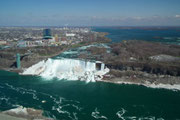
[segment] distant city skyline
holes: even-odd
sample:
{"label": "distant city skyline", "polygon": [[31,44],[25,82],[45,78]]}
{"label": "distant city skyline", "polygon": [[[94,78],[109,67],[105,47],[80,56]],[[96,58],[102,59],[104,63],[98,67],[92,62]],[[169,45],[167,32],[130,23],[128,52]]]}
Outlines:
{"label": "distant city skyline", "polygon": [[0,26],[180,26],[180,0],[0,0]]}

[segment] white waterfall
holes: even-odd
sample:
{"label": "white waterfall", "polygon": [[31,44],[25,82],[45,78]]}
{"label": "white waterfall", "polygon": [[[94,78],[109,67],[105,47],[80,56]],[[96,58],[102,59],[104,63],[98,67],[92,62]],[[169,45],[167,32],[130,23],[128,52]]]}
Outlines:
{"label": "white waterfall", "polygon": [[100,70],[96,70],[96,62],[92,62],[80,60],[70,59],[49,59],[46,61],[44,60],[40,62],[25,70],[22,74],[25,75],[38,75],[48,79],[54,78],[55,77],[60,79],[75,80],[84,80],[88,82],[102,79],[103,75],[110,71],[109,70],[109,69],[104,67],[104,66],[103,62],[101,65],[101,69]]}

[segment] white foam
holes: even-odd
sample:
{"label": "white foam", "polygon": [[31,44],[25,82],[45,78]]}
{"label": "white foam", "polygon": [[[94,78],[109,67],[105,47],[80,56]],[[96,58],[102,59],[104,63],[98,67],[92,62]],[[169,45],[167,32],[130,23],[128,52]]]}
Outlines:
{"label": "white foam", "polygon": [[92,114],[90,115],[96,119],[109,119],[105,116],[101,115],[97,108],[96,108],[94,112],[90,113]]}
{"label": "white foam", "polygon": [[[76,120],[78,119],[77,115],[79,111],[80,112],[82,108],[78,106],[80,104],[76,104],[80,102],[72,100],[68,100],[66,99],[61,97],[57,98],[56,98],[52,96],[49,97],[54,101],[54,103],[51,110],[58,112],[59,114],[63,114],[69,118],[69,120]],[[68,108],[71,108],[71,111],[68,110]]]}
{"label": "white foam", "polygon": [[154,116],[143,116],[142,118],[142,116],[138,118],[139,117],[133,116],[127,116],[125,115],[127,111],[123,108],[120,108],[122,109],[115,114],[119,117],[117,118],[120,118],[122,120],[165,120],[162,118],[157,118]]}
{"label": "white foam", "polygon": [[103,63],[101,63],[101,67],[100,70],[97,70],[96,67],[96,62],[85,61],[81,60],[69,59],[50,59],[50,58],[46,61],[44,60],[40,62],[25,70],[22,74],[25,75],[38,75],[48,79],[52,79],[52,78],[56,77],[60,79],[75,80],[83,80],[88,82],[92,81],[93,82],[97,80],[99,80],[103,78],[102,76],[108,72],[109,72],[109,69],[105,67]]}
{"label": "white foam", "polygon": [[119,118],[123,120],[124,120],[126,119],[122,116],[126,113],[126,110],[122,108],[121,110],[116,113],[116,114],[118,117]]}

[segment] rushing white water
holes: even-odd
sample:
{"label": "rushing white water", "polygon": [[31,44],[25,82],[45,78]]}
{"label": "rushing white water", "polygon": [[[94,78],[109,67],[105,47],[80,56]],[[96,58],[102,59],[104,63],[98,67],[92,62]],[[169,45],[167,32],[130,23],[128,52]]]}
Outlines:
{"label": "rushing white water", "polygon": [[25,75],[38,75],[43,77],[49,79],[56,77],[60,79],[75,80],[83,80],[88,82],[91,81],[99,80],[103,78],[103,75],[109,72],[109,69],[105,67],[104,63],[98,62],[93,62],[80,60],[70,59],[51,59],[49,58],[48,60],[44,60],[40,62],[25,70],[22,74]]}
{"label": "rushing white water", "polygon": [[93,117],[96,119],[107,119],[105,120],[109,119],[105,116],[101,115],[97,108],[96,107],[95,111],[92,112],[91,115]]}

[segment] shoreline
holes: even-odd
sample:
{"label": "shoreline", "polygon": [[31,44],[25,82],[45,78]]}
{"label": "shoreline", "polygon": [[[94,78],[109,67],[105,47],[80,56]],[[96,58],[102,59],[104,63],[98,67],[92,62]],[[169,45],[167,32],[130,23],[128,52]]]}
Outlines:
{"label": "shoreline", "polygon": [[5,111],[1,111],[0,114],[0,118],[1,116],[3,120],[36,120],[34,119],[39,120],[54,120],[53,118],[49,118],[49,117],[43,115],[43,110],[36,109],[32,108],[27,108],[22,106],[18,106],[20,107],[10,109]]}
{"label": "shoreline", "polygon": [[[176,73],[171,73],[173,74],[179,74],[178,71],[178,67],[180,66],[173,66],[173,65],[169,67],[166,63],[166,61],[162,63],[158,61],[151,60],[150,64],[143,63],[145,62],[149,63],[149,61],[146,61],[147,57],[148,57],[149,60],[149,56],[146,56],[145,58],[141,58],[140,54],[139,56],[137,55],[140,53],[131,53],[134,49],[130,51],[125,51],[135,46],[130,45],[133,44],[142,48],[143,45],[147,46],[151,51],[152,46],[166,48],[170,47],[169,46],[158,44],[154,44],[150,42],[134,41],[136,42],[130,41],[131,42],[124,41],[121,43],[115,44],[117,45],[111,44],[110,46],[113,52],[109,53],[106,53],[107,49],[105,48],[101,48],[91,47],[87,49],[88,52],[92,52],[90,56],[95,58],[96,61],[101,61],[107,65],[107,67],[112,71],[107,75],[113,76],[113,78],[108,78],[100,81],[113,83],[118,84],[129,84],[142,85],[147,87],[156,88],[176,89],[180,90],[180,77],[178,76],[171,76],[167,77],[168,76],[165,72],[170,73],[171,71],[171,67],[173,68],[172,69],[177,67]],[[34,49],[37,49],[34,51],[35,55],[34,54],[29,57],[27,57],[28,61],[27,62],[22,60],[22,64],[24,64],[21,69],[13,68],[3,68],[3,64],[1,65],[0,66],[1,70],[9,71],[10,72],[21,73],[26,69],[40,62],[41,61],[54,57],[67,50],[83,46],[100,43],[110,43],[111,40],[106,36],[110,33],[104,33],[98,32],[98,34],[102,35],[100,40],[87,41],[87,42],[84,41],[80,43],[72,45],[65,46],[51,47],[47,48],[45,47],[25,48],[26,51],[30,49],[30,51]],[[82,54],[82,56],[77,57],[80,58],[82,57],[82,59],[89,60],[88,56]],[[132,80],[131,76],[137,76],[135,81]],[[165,77],[158,77],[162,74],[157,72],[164,72],[162,76],[167,76]],[[153,74],[146,73],[150,70],[151,72],[154,71],[157,73],[151,73]],[[124,56],[124,59],[122,58],[125,53],[130,55],[128,56]],[[165,69],[167,68],[167,70],[163,70],[164,69],[163,65],[166,65]],[[8,57],[3,57],[4,60],[8,59]],[[14,52],[12,49],[11,53],[13,53],[17,52],[18,50]],[[159,52],[155,51],[153,51],[158,53],[156,54],[162,54]],[[147,54],[145,50],[143,54]],[[144,59],[145,61],[141,61],[140,59]],[[179,65],[180,63],[178,63],[174,65]],[[53,49],[50,52],[49,49]],[[122,51],[126,52],[124,53],[120,52]],[[11,62],[15,60],[13,60],[8,61]],[[21,48],[19,51],[22,52]],[[42,52],[41,49],[45,50]],[[176,59],[175,57],[172,59]],[[43,53],[44,51],[46,54]],[[138,58],[135,56],[140,57]],[[179,50],[179,48],[176,49]],[[123,61],[120,60],[123,59]],[[142,66],[144,65],[144,68]],[[145,68],[144,72],[143,70]]]}
{"label": "shoreline", "polygon": [[172,85],[168,84],[160,84],[162,83],[158,84],[156,84],[152,83],[154,84],[150,83],[137,83],[133,82],[121,81],[114,82],[109,80],[100,80],[96,82],[102,82],[116,84],[120,84],[124,85],[122,84],[128,85],[132,85],[143,86],[148,88],[157,89],[162,89],[176,91],[180,91],[180,84],[176,84]]}
{"label": "shoreline", "polygon": [[[7,49],[0,51],[0,70],[3,70],[11,72],[19,73],[30,67],[35,64],[43,60],[47,60],[48,58],[52,58],[59,55],[61,53],[70,49],[71,49],[75,48],[89,45],[93,44],[104,43],[109,43],[111,40],[105,36],[109,33],[101,32],[97,32],[99,37],[100,38],[88,41],[82,41],[82,42],[70,45],[51,46],[41,46],[33,47],[19,48],[15,48]],[[16,53],[20,53],[22,58],[21,63],[21,67],[20,69],[16,68],[16,64],[15,57]],[[24,57],[24,54],[29,52],[33,54],[31,54]]]}

